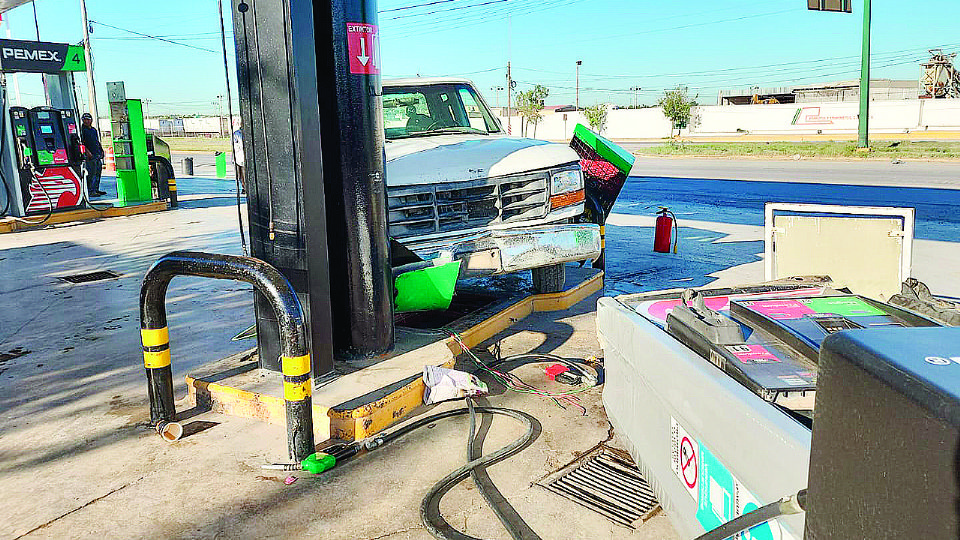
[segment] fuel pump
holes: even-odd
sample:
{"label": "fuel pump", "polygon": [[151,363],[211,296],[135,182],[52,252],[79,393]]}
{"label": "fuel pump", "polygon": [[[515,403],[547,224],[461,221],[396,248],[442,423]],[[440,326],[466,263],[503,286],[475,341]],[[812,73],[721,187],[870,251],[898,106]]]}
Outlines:
{"label": "fuel pump", "polygon": [[[47,42],[0,39],[0,46],[5,56],[0,66],[0,183],[0,216],[22,217],[84,207],[86,198],[82,172],[83,152],[77,119],[78,115],[72,81],[73,72],[86,70],[82,46]],[[5,76],[10,73],[33,73],[42,75],[46,106],[30,108],[11,106],[8,99]]]}
{"label": "fuel pump", "polygon": [[[10,119],[23,207],[26,215],[40,214],[80,207],[84,199],[81,177],[82,153],[77,132],[74,111],[43,107],[28,109],[21,107],[10,107]],[[68,133],[72,126],[73,133]]]}

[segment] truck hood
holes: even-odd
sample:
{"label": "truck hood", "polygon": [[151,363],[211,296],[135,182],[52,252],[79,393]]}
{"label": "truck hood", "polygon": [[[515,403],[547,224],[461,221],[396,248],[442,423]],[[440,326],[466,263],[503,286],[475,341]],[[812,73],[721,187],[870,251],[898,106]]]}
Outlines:
{"label": "truck hood", "polygon": [[567,145],[525,138],[491,135],[451,134],[426,137],[416,137],[389,141],[385,143],[386,163],[386,181],[389,186],[413,185],[459,181],[501,176],[548,168],[579,161],[579,156]]}

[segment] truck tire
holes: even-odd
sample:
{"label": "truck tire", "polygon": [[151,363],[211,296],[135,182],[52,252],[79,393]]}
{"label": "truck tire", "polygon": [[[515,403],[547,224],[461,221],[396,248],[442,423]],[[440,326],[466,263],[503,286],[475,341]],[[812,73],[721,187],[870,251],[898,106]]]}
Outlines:
{"label": "truck tire", "polygon": [[532,274],[533,286],[536,293],[540,294],[558,292],[562,291],[565,284],[565,265],[561,263],[551,265],[532,269]]}

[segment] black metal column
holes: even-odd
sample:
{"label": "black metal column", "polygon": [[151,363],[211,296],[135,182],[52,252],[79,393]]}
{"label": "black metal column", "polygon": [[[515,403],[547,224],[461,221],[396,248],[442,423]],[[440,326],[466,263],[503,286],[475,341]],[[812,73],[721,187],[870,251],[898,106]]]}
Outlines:
{"label": "black metal column", "polygon": [[384,172],[384,144],[379,47],[376,0],[314,1],[317,58],[321,81],[320,109],[328,224],[331,286],[334,328],[334,344],[337,356],[370,356],[388,351],[394,344],[393,311],[393,281],[390,267]]}
{"label": "black metal column", "polygon": [[[307,343],[312,355],[312,370],[315,377],[333,370],[333,341],[327,247],[327,218],[325,210],[324,176],[321,147],[318,85],[326,90],[333,85],[327,74],[318,73],[314,34],[313,3],[307,0],[231,0],[237,53],[237,68],[245,159],[244,165],[250,226],[251,254],[275,266],[291,283],[301,301],[308,326]],[[278,328],[273,311],[264,298],[256,292],[258,345],[262,367],[277,371],[281,370]],[[323,144],[337,143],[323,139]]]}

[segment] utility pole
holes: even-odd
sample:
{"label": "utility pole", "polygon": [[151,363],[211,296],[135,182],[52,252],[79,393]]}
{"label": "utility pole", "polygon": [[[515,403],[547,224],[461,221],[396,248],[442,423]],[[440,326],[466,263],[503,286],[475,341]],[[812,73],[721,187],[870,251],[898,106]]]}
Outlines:
{"label": "utility pole", "polygon": [[38,18],[36,5],[36,1],[35,0],[30,3],[32,4],[35,21],[36,33],[38,43],[40,40],[40,36]]}
{"label": "utility pole", "polygon": [[637,86],[630,88],[635,91],[635,102],[634,106],[635,108],[639,108],[639,92],[641,89],[641,87]]}
{"label": "utility pole", "polygon": [[869,145],[868,129],[869,123],[870,61],[870,38],[871,16],[871,0],[864,0],[863,12],[862,61],[860,83],[860,100],[859,117],[858,140],[858,149],[869,150]]}
{"label": "utility pole", "polygon": [[224,137],[223,126],[223,112],[222,101],[223,95],[217,95],[218,113],[218,126],[219,132],[221,137]]}
{"label": "utility pole", "polygon": [[[21,96],[18,75],[16,72],[11,72],[10,76],[13,82],[15,99],[15,104],[20,107],[21,104]],[[6,25],[6,35],[7,39],[11,39],[10,23],[8,18]]]}
{"label": "utility pole", "polygon": [[579,104],[579,69],[582,62],[581,60],[576,60],[576,97],[575,106],[577,111],[581,110],[580,109]]}
{"label": "utility pole", "polygon": [[97,106],[96,87],[95,82],[93,57],[89,31],[90,29],[90,24],[88,19],[85,0],[80,0],[81,16],[83,24],[84,50],[86,69],[86,75],[88,86],[89,110],[94,120],[94,125],[99,131],[99,119]]}
{"label": "utility pole", "polygon": [[507,131],[507,135],[512,134],[511,108],[512,88],[511,64],[508,60],[507,67],[507,117],[508,122]]}

